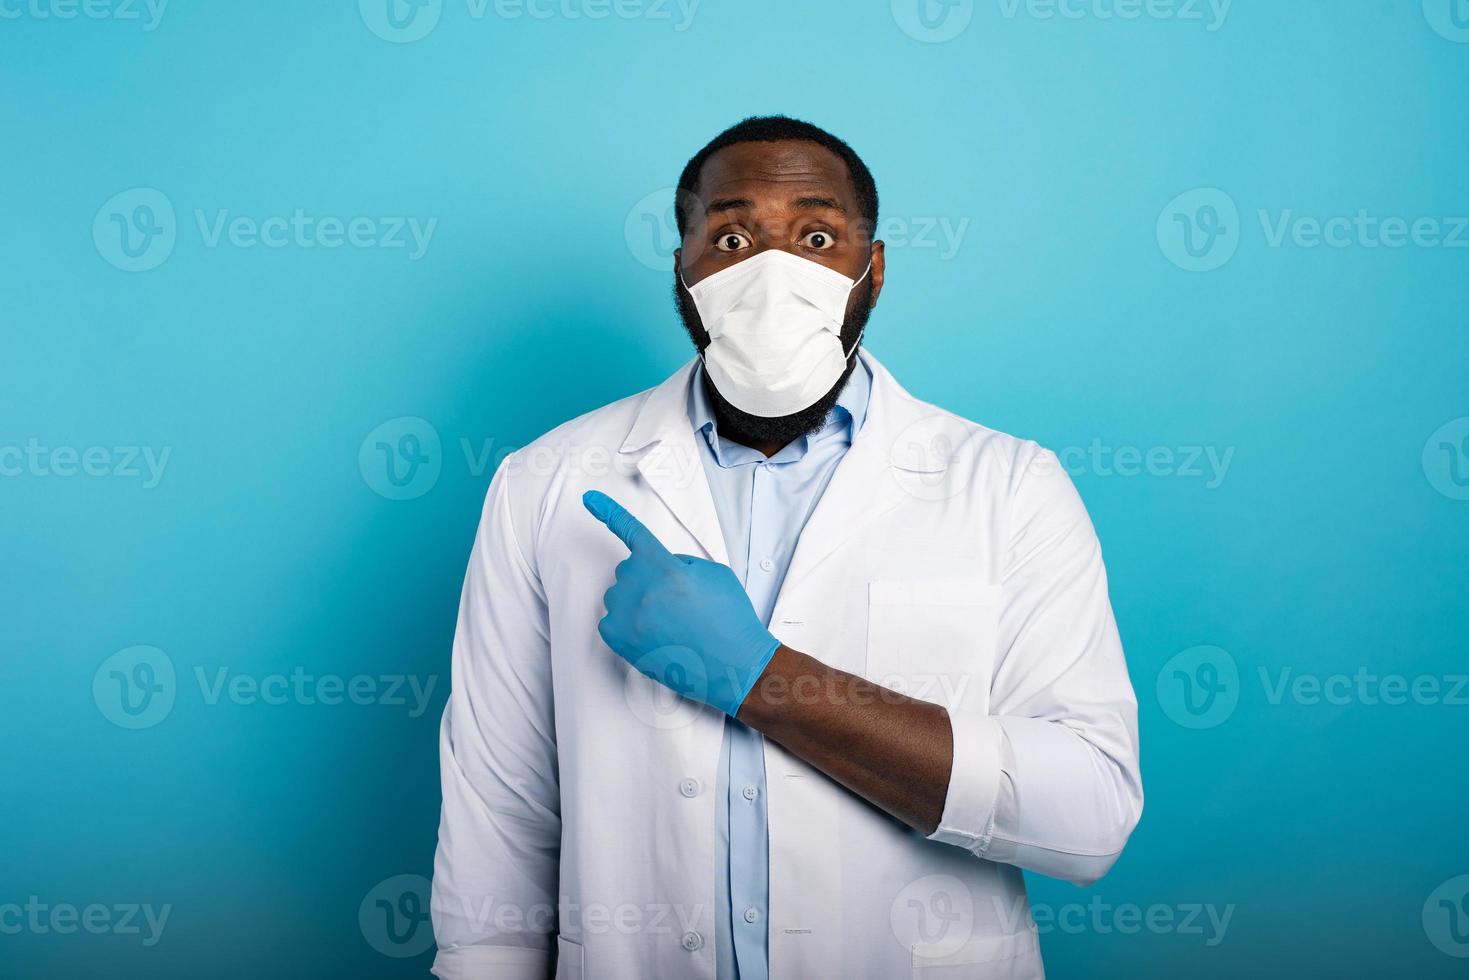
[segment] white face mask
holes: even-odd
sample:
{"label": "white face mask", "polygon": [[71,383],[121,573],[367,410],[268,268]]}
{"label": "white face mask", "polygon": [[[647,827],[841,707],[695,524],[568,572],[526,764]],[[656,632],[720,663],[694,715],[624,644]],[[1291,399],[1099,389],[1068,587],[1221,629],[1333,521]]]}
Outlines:
{"label": "white face mask", "polygon": [[751,415],[770,418],[789,415],[811,406],[835,384],[845,370],[850,351],[843,349],[840,335],[850,293],[870,271],[871,264],[856,282],[825,266],[778,249],[770,249],[709,276],[688,289],[711,341],[702,354],[704,366],[717,390],[734,406]]}

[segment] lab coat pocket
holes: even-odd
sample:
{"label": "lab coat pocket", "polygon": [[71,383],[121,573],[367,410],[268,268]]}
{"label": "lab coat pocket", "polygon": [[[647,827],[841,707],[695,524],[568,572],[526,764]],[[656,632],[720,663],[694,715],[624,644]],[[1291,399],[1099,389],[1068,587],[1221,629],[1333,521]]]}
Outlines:
{"label": "lab coat pocket", "polygon": [[956,947],[952,944],[917,944],[912,947],[912,980],[1045,980],[1036,933],[1029,931],[1014,934],[977,938]]}
{"label": "lab coat pocket", "polygon": [[985,711],[988,707],[990,685],[994,668],[1000,587],[980,579],[869,581],[867,652],[865,677],[888,688],[953,709]]}
{"label": "lab coat pocket", "polygon": [[584,950],[582,945],[558,935],[557,940],[557,962],[555,976],[555,980],[583,980],[584,972]]}

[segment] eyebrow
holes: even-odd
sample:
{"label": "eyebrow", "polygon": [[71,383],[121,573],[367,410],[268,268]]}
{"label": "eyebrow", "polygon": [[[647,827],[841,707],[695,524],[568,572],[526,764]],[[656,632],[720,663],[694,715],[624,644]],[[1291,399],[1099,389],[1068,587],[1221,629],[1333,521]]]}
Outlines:
{"label": "eyebrow", "polygon": [[[748,198],[720,198],[712,201],[705,207],[705,215],[711,215],[727,211],[752,209],[755,204]],[[797,209],[826,209],[845,214],[847,210],[833,198],[817,196],[801,196],[793,202]]]}
{"label": "eyebrow", "polygon": [[705,214],[710,215],[721,212],[732,210],[750,209],[754,206],[752,200],[741,198],[725,198],[712,200],[705,208]]}
{"label": "eyebrow", "polygon": [[794,202],[796,207],[802,209],[821,209],[832,210],[845,214],[845,209],[833,198],[813,196],[804,196],[799,198]]}

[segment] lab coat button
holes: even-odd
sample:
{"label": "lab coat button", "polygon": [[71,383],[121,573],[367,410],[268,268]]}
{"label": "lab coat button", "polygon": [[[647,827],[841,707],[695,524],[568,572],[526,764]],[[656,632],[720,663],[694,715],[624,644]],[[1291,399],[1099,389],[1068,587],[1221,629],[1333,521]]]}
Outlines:
{"label": "lab coat button", "polygon": [[681,941],[683,948],[691,952],[701,949],[704,944],[704,940],[701,934],[696,931],[691,931],[683,934]]}
{"label": "lab coat button", "polygon": [[774,562],[768,558],[760,561],[759,566],[764,572],[771,572],[774,567]]}
{"label": "lab coat button", "polygon": [[753,801],[758,796],[758,789],[753,785],[748,785],[743,788],[742,793],[745,799]]}
{"label": "lab coat button", "polygon": [[679,788],[682,795],[688,798],[693,798],[699,794],[701,786],[699,780],[691,777],[685,779],[680,782]]}
{"label": "lab coat button", "polygon": [[757,909],[753,907],[745,908],[743,915],[744,920],[748,923],[755,923],[759,917],[759,913]]}

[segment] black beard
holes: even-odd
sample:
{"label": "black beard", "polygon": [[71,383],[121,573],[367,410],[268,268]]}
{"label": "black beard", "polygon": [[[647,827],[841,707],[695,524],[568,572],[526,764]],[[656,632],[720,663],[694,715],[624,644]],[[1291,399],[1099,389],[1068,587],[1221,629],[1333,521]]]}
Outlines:
{"label": "black beard", "polygon": [[[819,430],[839,398],[856,365],[860,340],[871,312],[872,282],[869,274],[855,293],[855,306],[850,304],[840,334],[843,350],[850,350],[845,368],[836,383],[811,405],[791,414],[775,417],[756,416],[743,411],[732,404],[719,392],[706,371],[701,371],[703,387],[712,409],[720,434],[742,444],[772,443],[782,446]],[[674,282],[675,304],[686,331],[701,354],[710,342],[692,298],[675,271]]]}

